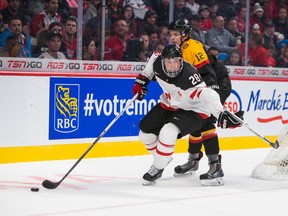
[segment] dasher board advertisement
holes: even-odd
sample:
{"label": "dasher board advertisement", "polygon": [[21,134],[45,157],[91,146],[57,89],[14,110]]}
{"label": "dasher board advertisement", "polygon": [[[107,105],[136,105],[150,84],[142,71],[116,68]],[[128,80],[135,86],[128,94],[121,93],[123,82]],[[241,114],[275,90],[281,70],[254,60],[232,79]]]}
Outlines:
{"label": "dasher board advertisement", "polygon": [[[135,79],[127,78],[128,79],[100,78],[52,78],[50,80],[49,119],[49,139],[63,139],[84,138],[97,137],[115,117],[125,107],[129,100],[133,98],[132,89]],[[148,93],[143,101],[135,101],[123,114],[104,136],[110,137],[137,136],[139,132],[138,124],[143,116],[157,103],[161,90],[157,83],[151,81],[148,88]]]}
{"label": "dasher board advertisement", "polygon": [[[133,98],[132,89],[135,78],[61,78],[51,77],[50,82],[49,117],[49,140],[60,139],[89,138],[99,137],[98,136],[125,106],[129,99]],[[254,80],[232,80],[232,90],[231,94],[224,104],[226,108],[233,112],[241,110],[245,111],[244,117],[244,121],[254,128],[261,128],[262,134],[278,134],[281,128],[288,124],[288,91],[286,86],[286,82]],[[104,137],[119,137],[138,136],[139,130],[138,124],[143,117],[159,100],[159,95],[163,92],[156,82],[151,81],[148,86],[148,92],[142,101],[135,100],[132,104],[109,130]],[[217,128],[220,137],[241,136],[252,135],[244,126],[240,128],[225,130]]]}

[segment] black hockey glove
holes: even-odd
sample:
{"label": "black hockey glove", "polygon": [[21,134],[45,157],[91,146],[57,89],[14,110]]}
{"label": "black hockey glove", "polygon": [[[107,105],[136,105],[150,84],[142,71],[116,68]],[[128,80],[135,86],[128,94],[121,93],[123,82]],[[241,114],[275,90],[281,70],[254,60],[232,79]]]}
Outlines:
{"label": "black hockey glove", "polygon": [[219,85],[213,85],[209,86],[209,87],[214,90],[219,94],[220,90],[220,89]]}
{"label": "black hockey glove", "polygon": [[[218,123],[217,126],[223,128],[223,129],[232,128],[241,127],[242,125],[242,123],[237,120],[233,118],[233,116],[226,111],[224,111],[219,115],[218,119]],[[244,120],[243,114],[244,116],[244,111],[239,111],[235,113],[236,116],[243,120]]]}
{"label": "black hockey glove", "polygon": [[239,111],[235,113],[233,113],[243,121],[244,119],[244,111]]}
{"label": "black hockey glove", "polygon": [[135,83],[132,90],[134,96],[135,95],[138,93],[138,95],[137,99],[141,101],[144,97],[148,91],[147,86],[150,81],[149,79],[144,76],[140,74],[136,77]]}

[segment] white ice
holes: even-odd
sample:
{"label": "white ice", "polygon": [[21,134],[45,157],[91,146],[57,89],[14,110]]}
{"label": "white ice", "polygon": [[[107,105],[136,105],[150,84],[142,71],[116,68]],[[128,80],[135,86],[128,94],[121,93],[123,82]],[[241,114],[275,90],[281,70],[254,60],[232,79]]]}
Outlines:
{"label": "white ice", "polygon": [[[222,162],[225,175],[225,186],[207,187],[200,186],[199,175],[207,171],[208,167],[206,156],[201,160],[199,169],[195,175],[187,175],[183,177],[173,177],[173,170],[175,166],[186,161],[187,153],[174,154],[174,159],[166,168],[161,179],[153,186],[142,186],[142,176],[149,168],[152,162],[151,156],[117,157],[109,158],[83,159],[63,182],[55,189],[51,190],[43,188],[41,184],[43,180],[48,179],[54,182],[58,182],[74,164],[77,160],[6,164],[0,165],[0,216],[91,216],[133,216],[148,216],[159,215],[172,216],[176,215],[183,216],[228,216],[265,215],[282,216],[288,213],[287,201],[288,187],[288,182],[279,182],[254,179],[250,176],[253,168],[263,160],[269,149],[261,149],[221,151],[223,158]],[[30,187],[40,187],[40,192],[31,192]]]}

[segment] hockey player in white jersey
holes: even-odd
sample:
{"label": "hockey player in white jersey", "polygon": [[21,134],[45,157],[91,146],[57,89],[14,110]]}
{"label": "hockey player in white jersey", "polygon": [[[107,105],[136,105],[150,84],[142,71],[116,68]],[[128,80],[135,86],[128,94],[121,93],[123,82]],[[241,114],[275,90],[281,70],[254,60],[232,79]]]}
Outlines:
{"label": "hockey player in white jersey", "polygon": [[147,149],[154,158],[153,163],[148,172],[143,175],[143,185],[154,183],[156,179],[160,178],[165,168],[172,159],[177,139],[182,137],[200,128],[211,115],[215,116],[218,120],[217,125],[222,128],[240,127],[241,123],[231,117],[224,109],[220,101],[218,93],[214,90],[206,86],[196,68],[183,60],[180,48],[175,44],[169,44],[164,49],[162,54],[157,53],[153,53],[144,70],[137,77],[132,91],[134,95],[138,93],[138,100],[142,100],[147,92],[147,85],[152,80],[156,80],[164,92],[160,96],[160,103],[154,106],[141,121],[139,125],[140,130],[139,137]]}

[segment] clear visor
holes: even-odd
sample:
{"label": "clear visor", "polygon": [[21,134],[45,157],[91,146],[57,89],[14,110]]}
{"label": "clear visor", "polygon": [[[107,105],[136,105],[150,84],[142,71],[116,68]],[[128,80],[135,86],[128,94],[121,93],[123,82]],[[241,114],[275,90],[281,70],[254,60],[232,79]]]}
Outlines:
{"label": "clear visor", "polygon": [[183,63],[182,60],[182,58],[178,57],[174,58],[168,58],[162,59],[162,63],[163,69],[167,75],[168,76],[172,78],[176,77],[181,72]]}

